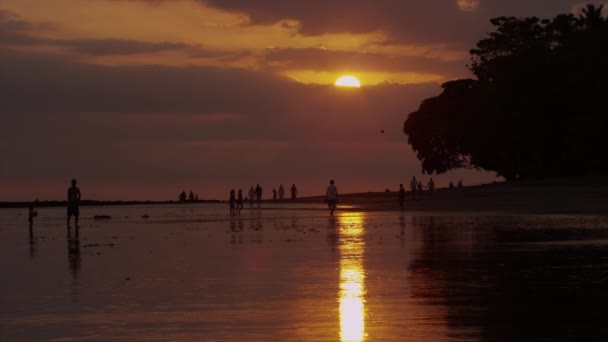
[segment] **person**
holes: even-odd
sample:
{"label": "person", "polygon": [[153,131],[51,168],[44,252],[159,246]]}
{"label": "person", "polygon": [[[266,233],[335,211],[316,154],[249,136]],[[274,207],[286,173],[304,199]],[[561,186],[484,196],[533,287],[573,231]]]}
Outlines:
{"label": "person", "polygon": [[194,194],[192,190],[189,192],[189,201],[194,201],[195,197],[194,198]]}
{"label": "person", "polygon": [[431,177],[428,183],[427,187],[429,191],[430,192],[434,192],[435,185],[434,182],[432,178]]}
{"label": "person", "polygon": [[419,181],[417,185],[418,194],[421,195],[422,195],[423,189],[424,187],[421,181]]}
{"label": "person", "polygon": [[76,186],[77,182],[76,179],[71,179],[71,186],[68,190],[67,195],[67,225],[70,229],[70,222],[71,216],[74,216],[75,226],[77,228],[79,228],[78,222],[79,216],[79,202],[81,198],[81,194],[80,189]]}
{"label": "person", "polygon": [[399,201],[401,210],[405,209],[404,208],[405,192],[405,190],[403,184],[400,184],[399,195]]}
{"label": "person", "polygon": [[410,182],[410,186],[412,193],[412,194],[416,194],[417,190],[418,180],[417,182],[415,175]]}
{"label": "person", "polygon": [[256,194],[257,203],[257,207],[259,208],[261,207],[262,195],[262,189],[259,184],[257,184],[255,192]]}
{"label": "person", "polygon": [[253,207],[255,200],[255,191],[252,185],[248,193],[249,205],[250,203],[250,208],[254,208]]}
{"label": "person", "polygon": [[279,197],[279,198],[282,202],[283,198],[284,200],[285,190],[282,184],[281,184],[278,191]]}
{"label": "person", "polygon": [[334,179],[330,180],[330,184],[327,189],[326,194],[326,200],[330,211],[330,215],[333,216],[333,214],[336,208],[338,197],[338,192],[337,188],[334,184]]}
{"label": "person", "polygon": [[230,191],[229,203],[230,211],[230,215],[234,215],[236,212],[236,206],[235,204],[236,200],[235,195],[235,191],[236,190],[232,189]]}
{"label": "person", "polygon": [[454,185],[452,181],[450,181],[449,186],[450,189],[453,189],[454,187]]}
{"label": "person", "polygon": [[277,198],[277,190],[275,189],[271,190],[273,191],[273,200],[275,200],[276,202]]}
{"label": "person", "polygon": [[186,194],[185,190],[181,192],[179,196],[179,201],[181,202],[185,202],[187,197],[186,198]]}
{"label": "person", "polygon": [[32,203],[30,203],[28,211],[28,221],[30,226],[30,230],[33,226],[34,218],[35,217],[37,216],[37,212],[34,209],[34,204]]}
{"label": "person", "polygon": [[462,188],[463,186],[463,184],[462,179],[459,179],[458,184],[457,183],[458,188]]}
{"label": "person", "polygon": [[295,200],[298,192],[297,188],[294,183],[290,189],[291,193],[291,199],[294,200]]}
{"label": "person", "polygon": [[236,213],[239,215],[244,206],[243,203],[243,191],[244,190],[240,189],[238,190],[238,194],[236,202]]}

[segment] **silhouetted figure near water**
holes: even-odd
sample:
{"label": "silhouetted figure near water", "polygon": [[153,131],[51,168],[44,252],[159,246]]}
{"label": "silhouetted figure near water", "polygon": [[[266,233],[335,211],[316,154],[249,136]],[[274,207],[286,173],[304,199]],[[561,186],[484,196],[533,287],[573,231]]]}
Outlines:
{"label": "silhouetted figure near water", "polygon": [[453,189],[454,187],[454,185],[452,181],[450,181],[449,185],[449,189]]}
{"label": "silhouetted figure near water", "polygon": [[415,175],[410,182],[410,187],[412,194],[414,194],[415,195],[417,191],[417,187],[418,181],[417,182]]}
{"label": "silhouetted figure near water", "polygon": [[229,203],[230,211],[230,215],[234,215],[236,212],[236,202],[235,191],[236,190],[232,189],[230,191]]}
{"label": "silhouetted figure near water", "polygon": [[458,182],[457,186],[458,188],[462,188],[463,187],[463,183],[461,178]]}
{"label": "silhouetted figure near water", "polygon": [[282,202],[283,198],[284,200],[285,190],[282,184],[281,184],[278,191],[279,197],[279,198]]}
{"label": "silhouetted figure near water", "polygon": [[298,191],[296,186],[297,185],[293,184],[290,190],[291,192],[291,198],[292,200],[296,200],[297,195]]}
{"label": "silhouetted figure near water", "polygon": [[185,202],[187,197],[185,190],[181,192],[179,196],[179,201],[181,202]]}
{"label": "silhouetted figure near water", "polygon": [[79,216],[79,202],[81,198],[81,194],[80,189],[76,186],[77,182],[76,179],[72,179],[71,184],[73,185],[68,189],[67,196],[67,227],[70,228],[70,222],[71,216],[74,216],[75,224],[75,228],[79,228],[78,222]]}
{"label": "silhouetted figure near water", "polygon": [[236,203],[236,213],[240,215],[241,209],[243,209],[243,194],[242,189],[239,189]]}
{"label": "silhouetted figure near water", "polygon": [[423,195],[422,194],[424,187],[421,181],[419,181],[417,185],[417,190],[419,195]]}
{"label": "silhouetted figure near water", "polygon": [[253,208],[255,200],[256,194],[254,189],[252,185],[248,193],[248,196],[250,208]]}
{"label": "silhouetted figure near water", "polygon": [[338,199],[338,192],[337,188],[334,184],[334,180],[330,180],[330,184],[327,189],[326,192],[326,201],[328,205],[328,207],[330,211],[330,215],[333,216],[333,214],[336,208]]}
{"label": "silhouetted figure near water", "polygon": [[275,189],[271,190],[273,191],[273,200],[276,201],[277,199],[277,190]]}
{"label": "silhouetted figure near water", "polygon": [[262,195],[263,191],[259,184],[257,184],[255,192],[256,193],[257,207],[259,208],[261,207]]}
{"label": "silhouetted figure near water", "polygon": [[195,197],[193,191],[190,191],[189,195],[189,199],[190,201],[194,201]]}
{"label": "silhouetted figure near water", "polygon": [[405,193],[406,193],[405,189],[403,185],[404,184],[400,184],[399,195],[399,201],[401,210],[405,209],[404,208]]}
{"label": "silhouetted figure near water", "polygon": [[434,182],[432,178],[430,178],[429,183],[428,181],[427,187],[430,193],[434,192],[435,186]]}
{"label": "silhouetted figure near water", "polygon": [[34,219],[37,215],[37,213],[34,209],[34,206],[32,202],[29,206],[28,211],[28,221],[30,229],[34,228],[33,227]]}

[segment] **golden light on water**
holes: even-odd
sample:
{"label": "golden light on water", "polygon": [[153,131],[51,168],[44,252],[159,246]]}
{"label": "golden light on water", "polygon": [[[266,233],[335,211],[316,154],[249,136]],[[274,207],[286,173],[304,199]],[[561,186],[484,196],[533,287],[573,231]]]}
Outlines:
{"label": "golden light on water", "polygon": [[339,294],[340,310],[340,329],[341,341],[346,342],[359,342],[365,340],[365,274],[363,264],[363,256],[365,245],[363,238],[363,229],[364,213],[343,213],[339,216],[340,256],[340,290]]}

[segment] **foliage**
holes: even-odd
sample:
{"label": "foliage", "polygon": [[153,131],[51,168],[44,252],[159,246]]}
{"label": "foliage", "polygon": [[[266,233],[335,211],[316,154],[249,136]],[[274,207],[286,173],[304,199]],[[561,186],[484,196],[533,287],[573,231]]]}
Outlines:
{"label": "foliage", "polygon": [[499,17],[490,21],[497,29],[477,43],[477,47],[471,50],[472,59],[471,70],[477,79],[453,80],[444,84],[442,94],[423,101],[417,111],[410,114],[404,125],[404,132],[422,164],[423,171],[429,173],[442,173],[457,168],[475,168],[495,171],[508,180],[517,179],[583,175],[608,175],[608,156],[600,150],[608,124],[608,70],[604,65],[608,55],[608,19],[602,15],[602,6],[587,5],[579,15],[560,15],[551,20],[532,18]]}

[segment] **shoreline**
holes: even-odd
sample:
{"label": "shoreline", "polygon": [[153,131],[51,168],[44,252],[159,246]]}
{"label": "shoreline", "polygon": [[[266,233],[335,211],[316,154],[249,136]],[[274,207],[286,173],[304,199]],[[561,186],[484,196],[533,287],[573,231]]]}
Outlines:
{"label": "shoreline", "polygon": [[[404,202],[404,212],[412,211],[419,212],[433,211],[438,212],[501,212],[559,214],[608,214],[608,179],[556,180],[486,184],[453,189],[441,188],[432,193],[425,191],[421,194],[407,191]],[[399,192],[370,192],[339,195],[339,211],[399,211]],[[106,201],[84,200],[80,206],[118,206],[141,205],[185,205],[209,203],[226,204],[228,201],[212,200],[186,201]],[[263,200],[261,210],[270,209],[279,210],[290,204],[315,204],[324,205],[324,196],[312,196],[295,199],[273,200],[269,199]],[[34,207],[63,207],[68,204],[64,201],[39,201]],[[27,208],[31,202],[0,202],[0,208]],[[275,203],[281,207],[274,207]],[[322,209],[310,208],[316,210]]]}

